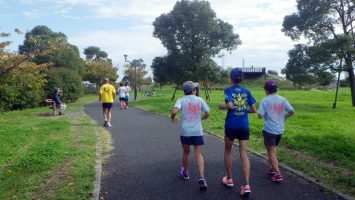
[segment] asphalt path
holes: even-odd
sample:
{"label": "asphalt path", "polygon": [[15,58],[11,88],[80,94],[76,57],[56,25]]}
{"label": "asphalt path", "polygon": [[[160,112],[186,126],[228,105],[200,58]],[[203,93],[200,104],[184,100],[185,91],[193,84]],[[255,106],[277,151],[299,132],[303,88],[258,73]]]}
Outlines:
{"label": "asphalt path", "polygon": [[[192,148],[190,158],[190,180],[184,180],[180,177],[179,170],[181,163],[182,150],[179,138],[179,127],[172,124],[169,118],[130,107],[126,110],[119,110],[116,102],[112,115],[112,127],[108,129],[112,135],[114,149],[103,169],[101,192],[101,198],[109,200],[144,200],[179,200],[206,199],[211,200],[242,199],[239,195],[239,189],[242,182],[242,171],[239,157],[238,148],[233,147],[233,157],[234,189],[226,188],[220,182],[225,173],[223,158],[224,145],[222,140],[208,134],[204,136],[205,142],[203,149],[203,154],[205,162],[205,175],[208,185],[208,190],[204,192],[199,191],[197,170]],[[251,178],[250,182],[252,192],[249,199],[296,200],[314,200],[341,199],[336,196],[328,193],[298,177],[283,170],[284,181],[278,184],[271,182],[267,173],[269,169],[265,161],[249,153],[251,164]],[[101,125],[103,122],[101,104],[97,103],[86,105],[85,112]]]}

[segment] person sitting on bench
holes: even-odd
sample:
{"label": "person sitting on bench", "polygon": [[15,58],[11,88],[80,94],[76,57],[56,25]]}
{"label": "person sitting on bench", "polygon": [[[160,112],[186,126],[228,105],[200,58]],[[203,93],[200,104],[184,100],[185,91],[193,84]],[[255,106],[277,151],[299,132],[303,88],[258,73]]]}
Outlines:
{"label": "person sitting on bench", "polygon": [[61,102],[60,98],[62,95],[62,90],[59,88],[55,88],[53,96],[53,100],[55,103],[56,108],[59,109],[60,109],[59,114],[59,115],[63,115],[66,108],[66,105],[65,104]]}

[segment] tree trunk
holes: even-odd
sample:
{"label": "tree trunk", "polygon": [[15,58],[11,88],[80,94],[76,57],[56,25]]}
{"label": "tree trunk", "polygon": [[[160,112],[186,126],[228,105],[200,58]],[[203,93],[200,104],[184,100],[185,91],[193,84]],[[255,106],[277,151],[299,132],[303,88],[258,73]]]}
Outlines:
{"label": "tree trunk", "polygon": [[351,54],[347,54],[346,62],[346,66],[348,74],[349,74],[349,78],[351,93],[352,102],[352,106],[355,107],[355,78],[353,64],[352,66]]}
{"label": "tree trunk", "polygon": [[352,105],[354,108],[355,106],[355,80],[354,71],[355,70],[351,69],[348,71],[349,75],[349,79],[351,91]]}
{"label": "tree trunk", "polygon": [[176,92],[178,88],[178,85],[176,85],[173,95],[171,99],[171,101],[174,101],[175,99]]}

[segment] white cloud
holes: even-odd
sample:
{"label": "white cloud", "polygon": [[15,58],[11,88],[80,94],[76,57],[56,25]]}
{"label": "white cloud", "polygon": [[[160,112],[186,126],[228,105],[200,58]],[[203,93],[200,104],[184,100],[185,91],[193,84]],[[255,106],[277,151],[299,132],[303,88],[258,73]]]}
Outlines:
{"label": "white cloud", "polygon": [[96,46],[103,50],[107,52],[109,56],[113,61],[114,65],[118,65],[120,73],[120,77],[122,78],[124,59],[123,55],[127,54],[129,60],[142,58],[148,66],[149,66],[153,58],[157,56],[162,56],[166,54],[165,50],[158,39],[152,37],[152,26],[141,26],[132,28],[117,30],[112,30],[108,31],[104,30],[90,32],[86,32],[78,33],[72,35],[68,35],[69,42],[78,46],[81,51],[85,48],[89,46]]}
{"label": "white cloud", "polygon": [[24,11],[22,14],[23,16],[27,18],[36,19],[42,16],[48,15],[47,14],[47,13],[43,11],[39,10],[32,10],[28,11]]}
{"label": "white cloud", "polygon": [[[74,33],[68,37],[72,42],[82,48],[91,45],[96,45],[108,52],[114,63],[118,63],[123,60],[122,55],[126,53],[132,58],[143,58],[149,66],[152,57],[163,55],[165,51],[158,39],[152,37],[153,28],[151,25],[155,18],[162,14],[171,11],[177,0],[132,0],[128,1],[124,0],[64,0],[60,1],[38,0],[29,0],[25,2],[39,4],[45,1],[51,3],[51,9],[54,9],[54,13],[68,19],[78,20],[85,17],[105,20],[106,19],[117,20],[118,24],[122,20],[140,26],[135,28],[123,27],[119,30],[96,30],[86,33]],[[281,32],[283,17],[296,11],[296,0],[210,0],[211,6],[216,13],[217,17],[233,25],[236,33],[240,34],[241,39],[243,44],[235,51],[230,55],[226,53],[224,65],[229,66],[240,66],[244,57],[246,65],[263,66],[268,66],[278,70],[286,65],[287,59],[287,51],[292,48],[294,43]],[[47,12],[40,13],[39,10],[31,10],[23,13],[24,16],[34,18],[45,14]],[[73,12],[79,9],[83,12],[78,13]]]}

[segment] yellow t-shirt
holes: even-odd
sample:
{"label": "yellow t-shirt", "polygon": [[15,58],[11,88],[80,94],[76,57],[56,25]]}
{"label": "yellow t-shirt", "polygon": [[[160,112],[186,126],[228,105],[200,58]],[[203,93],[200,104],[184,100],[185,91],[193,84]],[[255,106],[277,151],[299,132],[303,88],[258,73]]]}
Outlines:
{"label": "yellow t-shirt", "polygon": [[101,102],[104,103],[112,103],[114,102],[114,98],[116,94],[116,90],[115,89],[112,85],[108,84],[105,84],[100,87]]}

